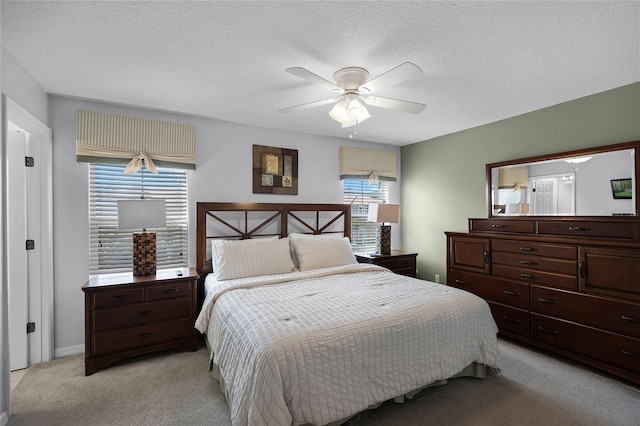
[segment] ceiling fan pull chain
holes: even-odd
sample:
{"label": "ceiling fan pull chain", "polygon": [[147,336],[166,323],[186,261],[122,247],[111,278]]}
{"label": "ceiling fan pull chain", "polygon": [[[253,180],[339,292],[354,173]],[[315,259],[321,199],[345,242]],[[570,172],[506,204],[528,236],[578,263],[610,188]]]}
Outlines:
{"label": "ceiling fan pull chain", "polygon": [[354,132],[352,135],[350,132],[349,138],[354,138],[352,137],[357,136],[357,126],[358,122],[356,119],[354,127]]}

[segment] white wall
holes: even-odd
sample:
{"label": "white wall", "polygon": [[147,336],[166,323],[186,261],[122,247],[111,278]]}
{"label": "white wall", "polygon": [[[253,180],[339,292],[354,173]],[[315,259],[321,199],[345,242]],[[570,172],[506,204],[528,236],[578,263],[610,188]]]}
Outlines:
{"label": "white wall", "polygon": [[[6,257],[4,244],[5,240],[3,230],[6,225],[5,220],[5,207],[2,202],[4,198],[4,154],[5,150],[4,143],[4,137],[2,137],[2,148],[0,152],[0,172],[3,193],[0,199],[0,240],[2,244],[0,248],[0,375],[0,425],[8,420],[10,405],[10,393],[9,356],[8,321],[6,269],[5,264]],[[9,53],[2,48],[0,58],[1,85],[0,89],[3,95],[7,95],[44,123],[48,122],[47,105],[47,94],[13,58]],[[3,123],[0,123],[0,133],[2,135]]]}
{"label": "white wall", "polygon": [[[189,265],[195,265],[195,225],[193,215],[196,201],[213,201],[342,203],[342,184],[339,178],[339,147],[345,145],[397,151],[400,171],[400,147],[365,143],[350,139],[342,139],[314,136],[235,124],[216,120],[132,108],[50,95],[49,113],[53,133],[54,201],[55,345],[57,356],[83,351],[84,328],[83,294],[80,288],[88,279],[88,166],[75,161],[75,130],[76,110],[80,109],[197,125],[197,170],[188,172],[188,182],[190,213],[189,222]],[[299,187],[297,196],[252,194],[252,144],[298,149]],[[391,202],[400,203],[400,180],[391,186]],[[401,247],[399,223],[392,233],[392,247]]]}

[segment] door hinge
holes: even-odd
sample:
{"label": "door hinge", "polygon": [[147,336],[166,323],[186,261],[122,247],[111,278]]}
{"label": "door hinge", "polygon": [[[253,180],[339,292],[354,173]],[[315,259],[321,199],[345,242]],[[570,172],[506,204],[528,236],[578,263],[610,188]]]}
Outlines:
{"label": "door hinge", "polygon": [[36,323],[34,322],[28,322],[27,325],[27,333],[31,333],[35,332],[36,328]]}
{"label": "door hinge", "polygon": [[34,167],[34,163],[35,163],[34,157],[26,156],[25,157],[25,166],[28,167]]}
{"label": "door hinge", "polygon": [[34,250],[35,248],[35,241],[30,239],[28,240],[26,240],[26,250]]}

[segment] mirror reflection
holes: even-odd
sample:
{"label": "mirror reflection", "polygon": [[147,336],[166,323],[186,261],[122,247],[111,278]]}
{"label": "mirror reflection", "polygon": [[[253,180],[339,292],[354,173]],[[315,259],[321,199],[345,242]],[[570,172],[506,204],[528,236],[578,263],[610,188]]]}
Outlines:
{"label": "mirror reflection", "polygon": [[491,168],[490,174],[491,196],[494,216],[517,215],[558,215],[601,216],[636,215],[635,206],[636,183],[635,178],[635,148],[586,155],[496,167]]}

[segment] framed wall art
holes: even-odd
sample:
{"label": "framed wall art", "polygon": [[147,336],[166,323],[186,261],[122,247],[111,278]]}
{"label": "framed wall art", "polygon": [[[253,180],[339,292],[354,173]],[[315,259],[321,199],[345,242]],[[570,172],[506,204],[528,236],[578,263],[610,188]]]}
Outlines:
{"label": "framed wall art", "polygon": [[253,145],[253,193],[296,195],[298,194],[298,151],[293,149],[281,148],[258,145]]}

